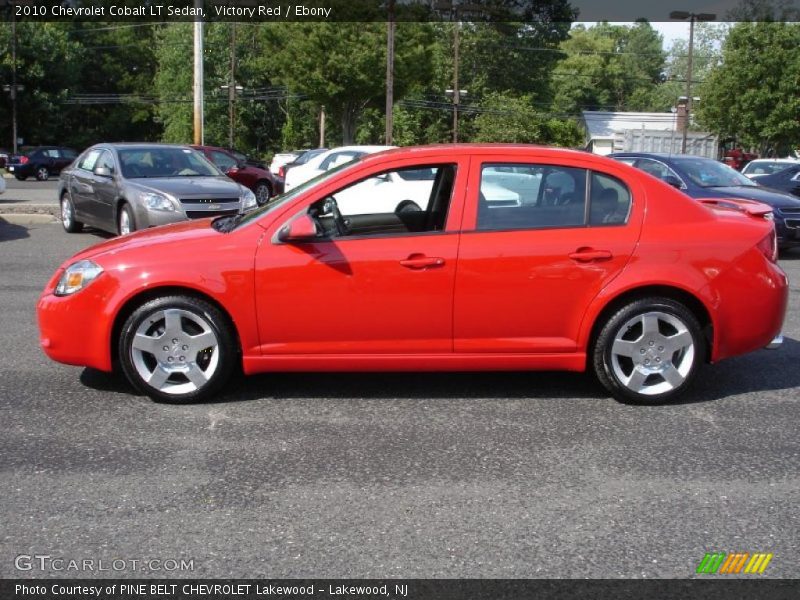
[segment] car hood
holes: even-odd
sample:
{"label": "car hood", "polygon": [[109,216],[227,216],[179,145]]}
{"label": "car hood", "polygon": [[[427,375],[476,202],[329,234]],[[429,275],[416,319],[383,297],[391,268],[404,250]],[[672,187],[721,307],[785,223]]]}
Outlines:
{"label": "car hood", "polygon": [[[183,245],[199,240],[211,244],[225,235],[212,228],[209,219],[197,219],[141,230],[126,236],[117,237],[90,247],[73,256],[67,263],[71,263],[83,259],[97,259],[108,258],[144,247],[152,248],[161,245],[165,246],[174,244]],[[210,246],[206,249],[212,251]]]}
{"label": "car hood", "polygon": [[238,197],[242,190],[241,185],[226,177],[173,177],[169,178],[134,178],[125,180],[127,184],[146,191],[166,193],[177,198],[208,197]]}
{"label": "car hood", "polygon": [[775,208],[790,208],[795,207],[800,208],[800,200],[789,194],[776,190],[764,187],[754,186],[734,186],[730,187],[725,187],[703,188],[703,197],[727,197],[748,199],[753,200],[767,204]]}

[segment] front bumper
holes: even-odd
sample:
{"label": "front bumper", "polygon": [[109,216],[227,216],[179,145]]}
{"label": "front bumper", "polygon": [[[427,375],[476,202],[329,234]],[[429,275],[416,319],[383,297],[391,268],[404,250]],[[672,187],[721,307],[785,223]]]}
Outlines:
{"label": "front bumper", "polygon": [[52,293],[55,284],[63,270],[59,270],[48,285],[46,290],[41,296],[37,305],[37,317],[42,350],[50,359],[66,364],[96,368],[105,371],[112,371],[110,341],[110,331],[114,316],[110,309],[111,300],[117,288],[116,281],[105,272],[85,289],[68,296],[57,296]]}

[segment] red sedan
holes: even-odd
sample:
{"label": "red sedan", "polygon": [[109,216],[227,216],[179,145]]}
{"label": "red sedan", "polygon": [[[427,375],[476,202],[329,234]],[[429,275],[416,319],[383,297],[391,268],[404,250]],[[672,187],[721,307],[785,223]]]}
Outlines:
{"label": "red sedan", "polygon": [[268,170],[252,165],[241,159],[228,149],[210,146],[191,146],[199,151],[230,178],[251,190],[255,195],[259,206],[266,204],[272,196],[284,192],[284,183],[283,179],[275,175]]}
{"label": "red sedan", "polygon": [[248,215],[192,221],[143,231],[86,249],[58,268],[37,304],[42,348],[54,360],[108,371],[119,365],[135,387],[159,401],[186,402],[215,397],[239,364],[247,374],[270,371],[363,371],[592,370],[611,395],[623,401],[661,403],[686,391],[702,364],[780,344],[788,291],[787,278],[776,262],[776,238],[769,208],[755,203],[719,202],[701,204],[639,170],[606,158],[579,152],[530,146],[460,145],[399,149],[362,157],[296,189]]}

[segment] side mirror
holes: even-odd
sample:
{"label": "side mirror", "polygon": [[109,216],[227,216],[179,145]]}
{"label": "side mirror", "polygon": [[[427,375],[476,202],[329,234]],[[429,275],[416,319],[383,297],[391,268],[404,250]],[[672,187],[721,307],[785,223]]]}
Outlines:
{"label": "side mirror", "polygon": [[105,177],[110,178],[113,176],[113,172],[110,168],[106,167],[99,166],[94,169],[94,174],[101,177]]}
{"label": "side mirror", "polygon": [[278,240],[285,243],[298,243],[314,241],[319,235],[319,228],[316,221],[310,215],[306,214],[300,216],[290,223],[281,228],[276,236]]}
{"label": "side mirror", "polygon": [[662,181],[663,181],[669,185],[678,189],[682,189],[683,185],[681,181],[676,177],[672,175],[667,174],[662,177]]}

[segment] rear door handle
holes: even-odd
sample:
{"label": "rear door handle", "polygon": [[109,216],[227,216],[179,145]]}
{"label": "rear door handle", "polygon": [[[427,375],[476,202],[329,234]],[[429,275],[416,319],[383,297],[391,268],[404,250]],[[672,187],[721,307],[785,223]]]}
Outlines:
{"label": "rear door handle", "polygon": [[613,256],[611,252],[606,250],[595,250],[587,248],[585,249],[579,249],[575,252],[569,254],[568,257],[573,260],[580,262],[588,262],[602,260],[610,260]]}
{"label": "rear door handle", "polygon": [[406,259],[399,261],[402,266],[412,269],[422,269],[430,267],[439,267],[445,265],[445,259],[440,257],[429,257],[417,254],[413,254]]}

